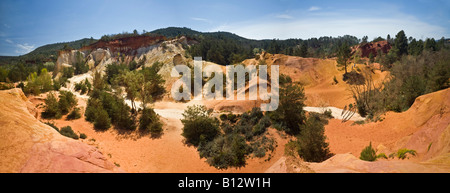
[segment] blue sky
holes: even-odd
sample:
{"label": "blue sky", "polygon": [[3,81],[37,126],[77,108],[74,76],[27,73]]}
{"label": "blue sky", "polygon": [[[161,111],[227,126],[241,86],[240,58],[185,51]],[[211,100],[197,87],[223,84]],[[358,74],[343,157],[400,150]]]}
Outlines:
{"label": "blue sky", "polygon": [[99,38],[105,34],[113,34],[127,31],[132,32],[135,28],[140,32],[144,30],[149,31],[170,26],[185,27],[204,32],[211,31],[228,31],[247,38],[256,39],[277,39],[299,38],[306,39],[311,37],[353,35],[361,39],[365,34],[371,39],[380,36],[385,37],[389,33],[393,38],[397,32],[403,29],[407,35],[418,39],[450,37],[450,0],[413,0],[349,1],[317,0],[313,1],[275,0],[271,1],[257,0],[200,1],[192,0],[129,0],[123,1],[109,0],[0,0],[0,55],[23,55],[42,45],[53,43],[71,41],[90,37]]}

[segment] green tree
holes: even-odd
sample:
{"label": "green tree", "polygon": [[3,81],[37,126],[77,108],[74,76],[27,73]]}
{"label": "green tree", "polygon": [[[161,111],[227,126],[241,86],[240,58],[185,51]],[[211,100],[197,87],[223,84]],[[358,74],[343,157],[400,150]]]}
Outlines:
{"label": "green tree", "polygon": [[308,51],[308,49],[306,43],[304,43],[301,45],[300,52],[300,56],[303,57],[307,57]]}
{"label": "green tree", "polygon": [[362,151],[360,154],[360,158],[361,160],[370,161],[374,161],[378,158],[377,157],[375,150],[372,148],[371,141],[368,147],[367,145]]}
{"label": "green tree", "polygon": [[6,81],[8,78],[9,71],[5,68],[1,66],[0,67],[0,82],[6,82]]}
{"label": "green tree", "polygon": [[27,78],[27,83],[24,88],[24,93],[27,94],[39,95],[41,93],[39,80],[38,80],[36,71],[32,73],[30,73]]}
{"label": "green tree", "polygon": [[401,57],[401,56],[409,54],[408,53],[408,40],[406,36],[404,31],[402,29],[401,31],[397,33],[394,43],[394,48],[398,50],[397,57]]}
{"label": "green tree", "polygon": [[83,57],[82,53],[79,50],[76,54],[76,61],[74,65],[74,74],[76,75],[85,73],[89,71],[89,67],[84,58]]}
{"label": "green tree", "polygon": [[161,68],[163,64],[164,63],[155,62],[152,66],[147,68],[144,68],[140,71],[142,72],[144,81],[143,80],[142,87],[139,88],[140,91],[139,96],[144,106],[149,103],[156,99],[160,99],[166,91],[164,85],[165,81],[159,73],[158,75],[158,73]]}
{"label": "green tree", "polygon": [[140,91],[142,88],[142,84],[144,81],[144,77],[142,73],[138,73],[137,71],[131,71],[123,70],[125,71],[121,71],[121,72],[115,79],[116,84],[120,86],[123,86],[126,93],[126,98],[130,100],[131,102],[132,108],[132,112],[134,113],[138,112],[136,110],[136,106],[135,102],[138,97],[139,97]]}
{"label": "green tree", "polygon": [[75,70],[73,67],[64,67],[63,70],[62,77],[64,77],[68,79],[69,78],[73,77]]}
{"label": "green tree", "polygon": [[100,130],[107,130],[111,125],[111,121],[108,114],[106,110],[102,109],[97,109],[97,110],[94,122],[94,128]]}
{"label": "green tree", "polygon": [[436,42],[434,38],[427,38],[424,44],[424,49],[427,50],[431,51],[435,51],[437,50],[437,46]]}
{"label": "green tree", "polygon": [[363,44],[368,43],[368,36],[363,36],[361,44],[362,43]]}
{"label": "green tree", "polygon": [[347,70],[347,66],[349,61],[351,57],[351,52],[350,48],[346,42],[344,42],[344,43],[340,48],[338,51],[337,56],[337,62],[338,66],[343,67],[346,75],[348,73]]}
{"label": "green tree", "polygon": [[325,129],[324,128],[324,122],[318,115],[314,114],[309,116],[304,125],[301,125],[301,130],[297,140],[298,144],[298,153],[301,158],[306,161],[311,162],[321,162],[329,158],[333,155],[329,150],[328,144],[326,141],[326,137],[324,133]]}
{"label": "green tree", "polygon": [[297,135],[300,131],[300,125],[304,123],[305,117],[305,113],[303,109],[305,105],[304,102],[306,99],[304,92],[304,88],[300,85],[295,83],[285,83],[284,85],[280,84],[280,97],[279,106],[277,110],[268,113],[268,115],[274,123],[284,126],[284,130],[289,134],[293,135]]}

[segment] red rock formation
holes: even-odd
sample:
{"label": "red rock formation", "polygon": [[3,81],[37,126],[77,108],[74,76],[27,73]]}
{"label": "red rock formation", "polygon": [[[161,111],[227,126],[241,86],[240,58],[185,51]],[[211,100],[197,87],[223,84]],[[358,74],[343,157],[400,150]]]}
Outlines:
{"label": "red rock formation", "polygon": [[86,50],[94,50],[100,48],[105,49],[109,49],[114,53],[118,52],[123,53],[129,55],[135,54],[134,53],[138,48],[145,47],[157,44],[167,39],[163,36],[157,35],[153,36],[141,36],[129,37],[119,38],[115,40],[111,41],[106,41],[100,40],[95,43],[85,47],[81,48],[81,51]]}
{"label": "red rock formation", "polygon": [[386,41],[379,41],[377,42],[373,42],[357,45],[355,49],[359,50],[361,54],[361,57],[369,57],[370,53],[372,53],[374,57],[377,56],[378,52],[378,50],[381,50],[383,54],[384,53],[388,53],[391,48],[391,45]]}

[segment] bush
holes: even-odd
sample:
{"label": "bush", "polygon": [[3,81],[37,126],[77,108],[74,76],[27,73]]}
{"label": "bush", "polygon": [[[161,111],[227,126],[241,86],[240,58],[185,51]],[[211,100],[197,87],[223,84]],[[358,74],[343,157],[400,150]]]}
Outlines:
{"label": "bush", "polygon": [[260,135],[264,133],[266,131],[267,127],[268,127],[271,125],[270,118],[268,116],[264,116],[259,120],[258,124],[256,124],[253,128],[253,132],[252,130],[253,136],[255,136]]}
{"label": "bush", "polygon": [[219,134],[219,121],[211,116],[211,110],[206,109],[206,106],[194,105],[187,108],[183,114],[184,118],[180,121],[184,124],[182,135],[186,138],[186,142],[191,144],[195,146],[198,146],[202,140],[211,141]]}
{"label": "bush", "polygon": [[53,123],[55,122],[46,122],[44,123],[48,125],[57,131],[58,132],[59,132],[59,128]]}
{"label": "bush", "polygon": [[85,117],[87,121],[95,123],[98,115],[101,111],[105,111],[107,116],[102,117],[101,122],[104,124],[100,124],[102,128],[106,129],[110,127],[112,123],[116,128],[130,130],[136,130],[136,125],[135,121],[130,112],[130,107],[125,104],[124,100],[105,91],[101,91],[94,89],[88,102],[85,113]]}
{"label": "bush", "polygon": [[62,77],[69,79],[69,78],[73,77],[75,69],[72,67],[64,67],[63,70]]}
{"label": "bush", "polygon": [[69,113],[70,110],[77,105],[77,101],[76,97],[72,92],[68,91],[60,91],[58,106],[61,114],[64,115],[68,113]]}
{"label": "bush", "polygon": [[377,159],[381,158],[382,159],[388,159],[388,157],[383,153],[381,153],[377,155],[376,158]]}
{"label": "bush", "polygon": [[94,121],[94,128],[100,130],[105,130],[109,129],[111,125],[111,121],[106,110],[102,109],[98,109],[97,114]]}
{"label": "bush", "polygon": [[242,167],[246,165],[246,159],[247,155],[251,152],[251,147],[248,145],[243,137],[237,134],[231,134],[224,136],[219,136],[212,141],[208,142],[202,142],[198,149],[200,153],[200,157],[205,158],[210,165],[215,167],[219,169],[226,169],[230,167]]}
{"label": "bush", "polygon": [[369,161],[374,161],[378,158],[377,157],[375,150],[372,147],[371,142],[368,147],[367,145],[362,151],[360,155],[360,159],[362,160]]}
{"label": "bush", "polygon": [[87,106],[85,112],[85,117],[86,121],[90,122],[94,122],[98,114],[99,113],[97,113],[99,109],[103,109],[103,107],[100,101],[101,100],[99,100],[95,98],[90,98],[88,101]]}
{"label": "bush", "polygon": [[58,100],[57,100],[55,95],[53,94],[55,93],[49,93],[44,101],[45,101],[45,104],[43,112],[41,114],[42,117],[46,119],[59,118],[62,116],[60,111],[59,108]]}
{"label": "bush", "polygon": [[24,87],[24,93],[28,95],[29,94],[38,95],[43,92],[47,92],[53,89],[52,79],[46,68],[43,68],[40,72],[39,77],[36,72],[30,73],[28,77],[27,78],[27,83]]}
{"label": "bush", "polygon": [[417,156],[416,155],[417,152],[414,150],[403,148],[404,149],[400,149],[395,153],[390,154],[390,156],[388,157],[393,158],[395,155],[398,158],[403,160],[403,159],[407,158],[410,159],[407,156],[407,154],[409,154],[413,156]]}
{"label": "bush", "polygon": [[309,116],[304,125],[301,125],[300,134],[297,140],[298,144],[298,153],[301,158],[306,161],[311,162],[321,162],[327,159],[333,155],[329,150],[328,144],[326,141],[326,137],[324,134],[324,121],[317,115]]}
{"label": "bush", "polygon": [[81,118],[80,109],[81,108],[74,108],[71,112],[67,117],[68,120],[73,120]]}
{"label": "bush", "polygon": [[229,119],[228,118],[226,114],[221,114],[219,117],[221,121],[225,121]]}
{"label": "bush", "polygon": [[153,109],[149,108],[145,108],[144,110],[143,108],[142,114],[139,120],[139,129],[142,131],[150,132],[152,135],[153,136],[157,136],[161,135],[163,131],[162,124],[160,121],[158,116]]}
{"label": "bush", "polygon": [[75,140],[79,139],[79,136],[76,134],[75,133],[70,126],[65,126],[67,127],[62,127],[60,131],[60,135],[61,134],[64,136],[75,139],[77,139]]}
{"label": "bush", "polygon": [[86,139],[87,137],[87,135],[83,133],[80,133],[80,138],[82,139]]}
{"label": "bush", "polygon": [[325,110],[323,113],[323,117],[324,115],[325,117],[331,119],[335,117],[332,116],[332,112],[331,109],[327,109],[329,110]]}

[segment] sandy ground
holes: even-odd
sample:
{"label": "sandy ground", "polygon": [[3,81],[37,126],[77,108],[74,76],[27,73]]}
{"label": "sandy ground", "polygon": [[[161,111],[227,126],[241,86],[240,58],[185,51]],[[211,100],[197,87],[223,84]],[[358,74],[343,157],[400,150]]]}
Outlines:
{"label": "sandy ground", "polygon": [[[288,140],[285,135],[282,137],[275,129],[269,129],[268,135],[274,138],[277,142],[276,150],[271,154],[272,158],[268,161],[264,161],[268,157],[260,158],[251,158],[247,159],[247,166],[243,168],[237,169],[219,170],[206,164],[205,159],[201,159],[195,147],[184,145],[182,134],[182,124],[180,120],[183,111],[190,103],[158,102],[152,105],[160,116],[164,124],[164,134],[159,138],[152,138],[148,135],[141,135],[138,131],[130,132],[121,132],[111,128],[107,131],[103,132],[95,131],[92,124],[84,120],[84,114],[80,119],[69,121],[65,120],[65,115],[62,119],[50,121],[60,128],[66,126],[71,126],[75,132],[87,134],[88,138],[80,141],[96,147],[113,163],[119,166],[125,171],[130,172],[197,172],[263,172],[284,155],[284,145]],[[38,97],[30,97],[29,99],[35,106],[41,104],[46,95],[44,94]],[[83,98],[78,98],[78,107],[81,107],[81,112],[84,112],[87,100]],[[43,109],[38,109],[39,114]],[[194,101],[191,103],[198,103],[198,101]],[[45,122],[49,120],[42,120]]]}

